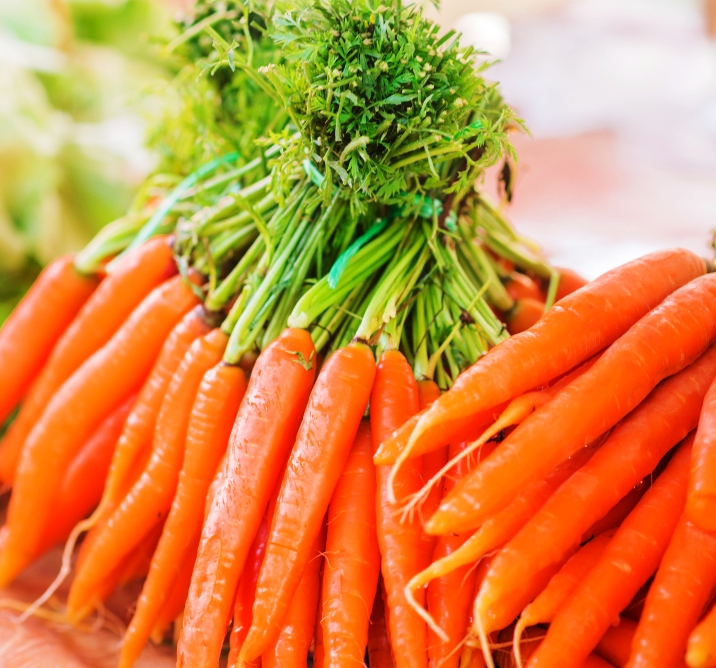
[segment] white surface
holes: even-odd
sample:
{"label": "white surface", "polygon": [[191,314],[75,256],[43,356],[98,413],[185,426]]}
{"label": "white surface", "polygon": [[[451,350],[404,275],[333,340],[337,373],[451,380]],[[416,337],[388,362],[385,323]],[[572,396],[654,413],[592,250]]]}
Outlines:
{"label": "white surface", "polygon": [[650,250],[678,245],[688,247],[709,258],[711,230],[716,224],[716,45],[705,38],[699,4],[682,0],[576,0],[559,9],[512,21],[512,52],[487,74],[500,81],[506,98],[525,119],[535,138],[517,137],[520,160],[515,201],[509,215],[521,231],[541,242],[555,263],[577,268],[590,277]]}

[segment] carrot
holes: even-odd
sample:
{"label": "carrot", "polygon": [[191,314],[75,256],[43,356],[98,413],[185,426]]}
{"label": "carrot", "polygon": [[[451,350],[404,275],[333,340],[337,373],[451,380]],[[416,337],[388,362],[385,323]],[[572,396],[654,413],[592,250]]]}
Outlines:
{"label": "carrot", "polygon": [[716,382],[713,382],[704,400],[692,454],[692,463],[686,507],[686,514],[689,520],[703,529],[711,531],[716,531]]}
{"label": "carrot", "polygon": [[100,500],[105,479],[114,447],[122,430],[125,421],[134,403],[136,396],[131,396],[104,420],[85,443],[66,471],[58,492],[54,510],[55,519],[49,525],[43,539],[43,547],[48,548],[67,539],[75,524],[91,512]]}
{"label": "carrot", "polygon": [[179,630],[176,625],[181,623],[181,617],[187,597],[198,545],[198,536],[184,558],[170,592],[154,623],[150,637],[155,644],[160,644],[171,624],[175,623],[174,638],[178,637]]}
{"label": "carrot", "polygon": [[220,485],[205,521],[185,613],[184,624],[178,646],[178,666],[215,665],[218,661],[238,582],[251,547],[281,470],[295,439],[313,383],[315,370],[304,362],[313,359],[315,351],[310,335],[305,330],[287,329],[262,352],[254,368],[231,435],[226,464],[227,476]]}
{"label": "carrot", "polygon": [[644,604],[644,609],[635,634],[627,667],[650,666],[656,668],[678,665],[683,662],[689,637],[710,598],[716,582],[716,535],[705,531],[694,525],[682,516],[665,552]]}
{"label": "carrot", "polygon": [[558,301],[587,285],[589,282],[571,269],[555,267],[559,273],[559,282],[555,298],[556,301]]}
{"label": "carrot", "polygon": [[506,321],[508,332],[513,335],[524,332],[532,327],[541,319],[545,312],[545,302],[528,297],[525,297],[517,300],[513,308],[506,316]]}
{"label": "carrot", "polygon": [[[422,478],[423,482],[431,480],[446,465],[448,454],[448,448],[444,447],[427,454],[422,459]],[[442,482],[431,486],[429,493],[425,496],[419,509],[421,519],[430,517],[438,508],[443,493]],[[419,407],[422,411],[440,397],[440,388],[434,381],[426,380],[420,380],[418,384]],[[421,567],[425,568],[431,562],[436,543],[436,537],[422,532],[420,546],[422,557]]]}
{"label": "carrot", "polygon": [[537,300],[544,301],[545,298],[542,293],[538,284],[531,278],[524,274],[517,272],[513,272],[505,286],[508,293],[511,298],[516,301],[525,297]]}
{"label": "carrot", "polygon": [[242,398],[246,389],[246,376],[240,367],[220,363],[206,372],[199,386],[191,411],[187,428],[183,462],[175,494],[167,520],[132,620],[125,634],[119,663],[120,667],[132,665],[148,640],[155,622],[170,594],[183,563],[192,547],[196,551],[203,521],[203,503],[220,460],[226,449],[233,424]]}
{"label": "carrot", "polygon": [[193,342],[169,385],[157,419],[151,457],[143,473],[120,504],[106,521],[94,528],[92,539],[83,545],[83,554],[68,596],[67,612],[69,619],[75,619],[80,610],[86,610],[96,583],[101,581],[123,555],[127,554],[159,521],[166,518],[172,503],[182,463],[189,419],[203,375],[221,359],[229,337],[219,329],[215,329]]}
{"label": "carrot", "polygon": [[337,484],[329,506],[325,562],[322,586],[321,621],[325,668],[343,667],[362,663],[368,638],[369,615],[376,592],[380,568],[380,556],[376,531],[375,489],[376,476],[372,458],[373,453],[370,425],[365,419],[360,426],[346,465]]}
{"label": "carrot", "polygon": [[615,532],[611,530],[598,536],[579,549],[552,578],[544,590],[528,605],[523,610],[515,627],[513,641],[513,650],[519,666],[523,666],[520,654],[520,639],[524,630],[528,627],[551,622],[554,618],[559,608],[598,561]]}
{"label": "carrot", "polygon": [[631,650],[633,639],[636,631],[637,623],[627,618],[620,617],[617,626],[611,625],[602,637],[595,649],[595,653],[618,668],[623,668],[627,663]]}
{"label": "carrot", "polygon": [[319,593],[319,573],[323,560],[323,554],[326,537],[326,529],[324,524],[312,547],[307,565],[284,618],[283,625],[276,638],[271,641],[268,647],[261,655],[261,668],[304,668],[307,664],[309,650],[313,639]]}
{"label": "carrot", "polygon": [[686,661],[690,668],[713,668],[716,664],[716,608],[712,608],[691,634],[688,641]]}
{"label": "carrot", "polygon": [[502,343],[460,375],[449,392],[445,393],[421,418],[410,438],[420,454],[457,440],[464,440],[460,436],[476,416],[529,390],[544,385],[608,346],[676,289],[704,273],[705,263],[693,253],[679,249],[651,254],[606,273],[550,309],[532,331],[514,336]]}
{"label": "carrot", "polygon": [[[419,492],[411,496],[403,507],[403,512],[409,512],[423,502],[436,484],[446,473],[463,459],[472,455],[475,451],[479,452],[478,462],[490,455],[500,440],[499,436],[508,428],[520,423],[539,407],[543,405],[552,398],[554,394],[590,369],[600,356],[596,356],[576,368],[556,381],[549,387],[539,391],[529,392],[516,398],[509,403],[495,421],[474,441],[467,446],[460,449],[458,453],[425,483]],[[406,448],[399,455],[391,472],[391,477],[395,476],[403,462],[409,458],[411,452]]]}
{"label": "carrot", "polygon": [[[523,422],[501,445],[497,451],[461,482],[442,503],[440,508],[426,526],[427,531],[438,533],[463,530],[467,526],[475,526],[505,505],[520,487],[529,481],[543,476],[557,464],[606,431],[638,405],[661,380],[683,369],[700,356],[716,335],[716,276],[711,274],[695,280],[677,291],[646,316],[607,350],[591,369],[560,392],[548,403]],[[712,350],[702,365],[712,365],[716,355]],[[699,391],[699,406],[706,392]],[[589,294],[586,287],[580,294]]]}
{"label": "carrot", "polygon": [[70,378],[55,395],[29,436],[22,453],[8,510],[7,527],[7,540],[0,556],[0,581],[3,585],[11,581],[27,564],[47,527],[56,494],[68,465],[86,438],[101,421],[128,397],[139,390],[168,334],[181,317],[196,304],[197,300],[189,286],[180,277],[175,277],[154,290],[132,314],[107,344],[87,360]]}
{"label": "carrot", "polygon": [[581,544],[608,530],[618,528],[635,507],[649,488],[651,479],[654,474],[650,474],[635,486],[602,517],[592,524],[580,537],[579,542]]}
{"label": "carrot", "polygon": [[[405,586],[421,568],[420,546],[422,530],[416,517],[403,523],[389,500],[388,489],[391,475],[389,467],[379,465],[376,469],[377,489],[376,505],[378,538],[381,556],[381,567],[387,603],[390,642],[396,668],[415,668],[427,665],[427,633],[425,623],[409,606],[404,593]],[[371,399],[371,424],[374,448],[417,411],[419,404],[418,386],[407,361],[399,351],[389,350],[384,353],[378,366]],[[421,460],[414,457],[395,477],[396,492],[400,498],[420,489]],[[424,597],[421,591],[420,604]]]}
{"label": "carrot", "polygon": [[37,376],[24,399],[21,409],[5,435],[0,446],[0,480],[12,483],[21,449],[33,427],[56,392],[84,361],[102,347],[113,335],[131,313],[152,290],[176,273],[176,269],[171,249],[166,237],[157,237],[140,246],[136,251],[124,257],[87,300],[57,342],[43,367]]}
{"label": "carrot", "polygon": [[105,485],[102,501],[102,518],[112,511],[124,497],[144,469],[146,462],[142,460],[150,453],[158,413],[170,382],[193,341],[211,331],[214,318],[200,305],[189,311],[168,336],[152,369],[141,389],[116,446]]}
{"label": "carrot", "polygon": [[74,268],[74,256],[63,256],[54,261],[44,269],[28,292],[0,328],[0,368],[2,368],[3,380],[0,390],[0,424],[2,424],[25,395],[30,385],[45,363],[55,344],[100,282],[96,277],[80,275]]}
{"label": "carrot", "polygon": [[[430,627],[428,631],[427,648],[430,668],[457,668],[460,661],[459,648],[468,627],[471,604],[474,597],[475,579],[475,569],[472,564],[468,564],[431,581],[427,589],[426,600],[428,613],[448,639],[440,638]],[[461,547],[469,537],[470,534],[439,536],[432,558],[433,562],[446,558]],[[449,490],[468,470],[468,460],[463,460],[446,476],[445,489]],[[451,455],[466,444],[460,444],[450,448]],[[406,592],[406,598],[412,597],[412,592]]]}
{"label": "carrot", "polygon": [[239,661],[252,660],[261,655],[282,623],[310,556],[311,545],[315,542],[338,479],[346,461],[369,399],[375,373],[375,364],[371,350],[362,343],[352,343],[333,354],[324,364],[313,389],[284,476],[259,577],[252,614],[252,624],[239,655]]}
{"label": "carrot", "polygon": [[681,444],[662,474],[658,477],[631,514],[625,519],[599,561],[562,606],[553,620],[544,642],[529,664],[529,668],[545,668],[557,665],[576,668],[595,647],[614,621],[656,569],[672,535],[685,501],[692,435]]}
{"label": "carrot", "polygon": [[242,574],[239,583],[234,604],[233,624],[230,636],[230,651],[228,661],[228,666],[234,666],[241,647],[251,625],[253,602],[255,598],[256,585],[268,538],[272,513],[269,510],[262,521],[253,543]]}
{"label": "carrot", "polygon": [[[419,606],[412,593],[435,578],[442,577],[455,570],[478,562],[487,554],[501,547],[517,533],[535,514],[556,489],[593,455],[594,449],[586,448],[573,458],[558,467],[543,480],[530,485],[507,507],[489,519],[456,550],[435,561],[427,568],[412,579],[406,588],[406,598],[439,637],[442,631],[429,614]],[[485,560],[479,563],[484,569]]]}
{"label": "carrot", "polygon": [[700,404],[716,368],[716,346],[694,365],[666,381],[616,429],[590,461],[567,481],[505,547],[495,561],[480,594],[476,609],[484,613],[497,601],[513,594],[522,587],[522,580],[554,563],[577,543],[582,533],[633,487],[635,483],[653,471],[664,454],[696,426]]}
{"label": "carrot", "polygon": [[[370,668],[393,668],[393,662],[388,634],[383,597],[383,586],[381,580],[378,586],[371,613],[370,624],[368,632],[368,648],[369,664]],[[317,668],[321,668],[321,666],[317,664]]]}

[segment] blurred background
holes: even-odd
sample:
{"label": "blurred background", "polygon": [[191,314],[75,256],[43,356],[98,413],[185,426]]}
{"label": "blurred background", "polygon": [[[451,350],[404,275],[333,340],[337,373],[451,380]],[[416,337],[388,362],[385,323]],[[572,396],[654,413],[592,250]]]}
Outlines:
{"label": "blurred background", "polygon": [[[430,7],[444,27],[463,31],[466,40],[490,54],[483,57],[499,61],[487,75],[502,82],[503,94],[525,120],[531,134],[514,137],[519,154],[515,193],[508,215],[522,233],[538,241],[555,264],[575,268],[590,279],[613,266],[653,249],[681,244],[707,256],[716,214],[716,45],[707,28],[714,23],[713,0],[444,0],[439,13]],[[173,15],[183,8],[181,0],[0,0],[0,322],[45,261],[81,246],[102,226],[123,213],[156,159],[144,146],[146,121],[156,107],[156,81],[169,75],[150,37],[165,31]],[[494,191],[496,176],[492,174],[485,187]]]}

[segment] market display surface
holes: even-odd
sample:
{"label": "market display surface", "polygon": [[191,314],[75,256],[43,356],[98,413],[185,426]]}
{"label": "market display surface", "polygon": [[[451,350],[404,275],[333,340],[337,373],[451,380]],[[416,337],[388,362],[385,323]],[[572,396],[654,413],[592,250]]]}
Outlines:
{"label": "market display surface", "polygon": [[[33,604],[2,600],[20,613],[18,624],[34,616],[88,628],[110,596],[130,582],[143,582],[121,642],[119,667],[133,666],[148,643],[176,643],[177,667],[368,666],[375,668],[526,666],[532,668],[716,666],[716,445],[716,277],[709,262],[684,249],[653,253],[586,283],[576,273],[552,267],[502,214],[511,196],[514,155],[508,136],[523,126],[453,32],[442,34],[415,6],[362,0],[308,0],[273,6],[199,1],[164,48],[176,67],[176,105],[161,118],[153,139],[163,159],[126,216],[107,226],[82,252],[51,262],[0,330],[0,476],[10,498],[0,536],[0,587],[10,584],[52,547],[65,545],[58,577]],[[479,190],[486,168],[501,167],[504,202],[493,203]],[[54,594],[71,581],[66,601]]]}

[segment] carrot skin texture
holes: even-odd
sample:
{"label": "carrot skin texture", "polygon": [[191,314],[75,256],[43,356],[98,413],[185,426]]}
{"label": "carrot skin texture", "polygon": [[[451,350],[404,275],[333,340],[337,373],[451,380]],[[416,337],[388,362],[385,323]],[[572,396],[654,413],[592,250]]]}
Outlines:
{"label": "carrot skin texture", "polygon": [[186,353],[195,340],[211,331],[211,327],[207,320],[203,306],[197,306],[186,314],[174,328],[165,341],[154,365],[140,391],[114,451],[103,494],[102,503],[104,511],[102,517],[106,517],[118,504],[134,483],[146,464],[142,459],[150,453],[158,413],[170,382]]}
{"label": "carrot skin texture", "polygon": [[[476,561],[463,565],[431,581],[428,585],[425,598],[428,612],[439,626],[448,636],[448,641],[444,642],[429,627],[427,641],[428,661],[429,668],[457,668],[460,662],[459,645],[463,639],[469,624],[471,606],[474,596],[476,576]],[[440,536],[437,540],[431,562],[436,562],[458,550],[469,538],[470,534]],[[445,491],[452,489],[458,480],[467,473],[469,462],[465,458],[454,466],[447,475],[444,483]],[[449,456],[454,458],[466,445],[465,443],[450,447]]]}
{"label": "carrot skin texture", "polygon": [[30,385],[43,367],[57,340],[67,328],[99,283],[98,278],[82,276],[74,269],[74,256],[63,256],[54,261],[44,269],[28,292],[0,328],[0,366],[3,376],[3,382],[0,391],[0,424],[2,424],[24,396]]}
{"label": "carrot skin texture", "polygon": [[132,620],[125,634],[119,666],[132,666],[150,636],[153,626],[167,601],[184,562],[192,550],[196,554],[204,516],[203,507],[213,476],[226,449],[233,424],[247,384],[244,372],[241,368],[220,362],[204,374],[193,404],[186,433],[186,446],[176,491],[167,520]]}
{"label": "carrot skin texture", "polygon": [[598,536],[579,549],[565,564],[550,581],[547,586],[521,613],[520,620],[526,626],[551,622],[560,607],[600,558],[612,537],[614,531],[608,531]]}
{"label": "carrot skin texture", "polygon": [[241,647],[251,625],[253,604],[255,597],[256,585],[268,538],[272,513],[267,513],[262,522],[252,544],[238,587],[234,604],[233,624],[230,636],[230,649],[228,661],[228,666],[234,666]]}
{"label": "carrot skin texture", "polygon": [[[605,274],[551,308],[533,329],[506,340],[458,377],[453,387],[440,398],[421,419],[411,437],[420,446],[416,452],[426,452],[455,440],[474,416],[494,406],[508,401],[565,373],[612,343],[675,290],[705,273],[705,264],[695,254],[679,249],[671,251],[653,253]],[[555,348],[556,340],[564,343]]]}
{"label": "carrot skin texture", "polygon": [[615,534],[599,561],[561,607],[552,621],[546,637],[530,663],[528,668],[547,668],[558,664],[567,668],[576,668],[597,645],[610,626],[656,569],[677,524],[685,499],[693,434],[683,442],[665,469]]}
{"label": "carrot skin texture", "polygon": [[623,668],[628,661],[635,632],[636,631],[637,623],[627,618],[622,617],[616,626],[610,626],[601,639],[595,649],[595,653],[618,668]]}
{"label": "carrot skin texture", "polygon": [[7,483],[12,482],[21,450],[30,432],[54,394],[85,360],[105,345],[130,314],[152,290],[177,272],[167,237],[157,237],[149,241],[121,260],[112,272],[104,278],[59,338],[47,360],[29,389],[18,414],[0,443],[0,480]]}
{"label": "carrot skin texture", "polygon": [[507,327],[508,331],[512,336],[526,331],[535,325],[545,313],[545,302],[528,297],[518,299],[513,309],[509,314],[507,320]]}
{"label": "carrot skin texture", "polygon": [[393,662],[388,634],[386,617],[383,598],[383,590],[382,583],[379,583],[372,609],[369,629],[368,634],[368,647],[369,665],[373,668],[393,668]]}
{"label": "carrot skin texture", "polygon": [[375,492],[375,468],[372,460],[373,450],[369,423],[364,420],[360,426],[346,465],[340,477],[329,506],[326,545],[327,558],[324,567],[322,587],[321,622],[325,668],[343,668],[360,664],[364,657],[367,643],[370,611],[377,587],[380,568],[380,557],[376,529]]}
{"label": "carrot skin texture", "polygon": [[197,303],[197,298],[181,278],[175,277],[158,287],[139,305],[107,344],[88,359],[66,382],[49,403],[42,417],[33,429],[23,449],[8,510],[7,540],[0,556],[0,582],[8,583],[22,570],[36,548],[47,525],[55,496],[65,470],[82,443],[102,419],[138,390],[148,373],[168,334],[181,317]]}
{"label": "carrot skin texture", "polygon": [[204,374],[221,361],[228,338],[220,329],[216,329],[193,342],[169,385],[158,416],[150,459],[143,473],[110,517],[92,530],[93,538],[82,547],[83,554],[68,596],[67,615],[72,620],[90,597],[95,584],[101,580],[117,561],[147,535],[158,522],[165,520],[172,503],[182,465],[190,415]]}
{"label": "carrot skin texture", "polygon": [[[382,573],[387,602],[386,607],[390,642],[393,652],[393,659],[397,668],[418,668],[427,666],[427,632],[425,623],[410,606],[406,600],[404,590],[411,578],[422,569],[420,548],[422,529],[417,518],[403,522],[388,498],[388,486],[389,466],[377,466],[376,471],[376,494],[377,530],[382,562]],[[419,407],[418,387],[406,358],[397,351],[385,351],[379,363],[371,399],[371,424],[374,448],[417,412]],[[409,460],[396,477],[395,484],[396,497],[400,499],[419,490],[421,486],[421,460],[417,457]],[[422,606],[423,595],[419,591],[418,600]]]}
{"label": "carrot skin texture", "polygon": [[127,417],[135,400],[134,395],[128,399],[106,418],[85,443],[66,471],[57,496],[54,521],[50,524],[43,538],[44,547],[48,548],[67,539],[76,523],[88,515],[100,500],[103,487],[103,481],[106,477],[113,451]]}
{"label": "carrot skin texture", "polygon": [[519,588],[523,579],[557,561],[576,544],[584,531],[613,506],[637,483],[652,472],[664,455],[697,425],[699,405],[716,370],[716,346],[696,363],[663,383],[659,388],[615,429],[605,443],[585,466],[571,477],[505,547],[495,561],[487,580],[487,587],[481,594],[481,605],[485,606]]}
{"label": "carrot skin texture", "polygon": [[376,369],[371,349],[361,343],[352,343],[331,356],[324,364],[313,388],[284,476],[257,585],[252,624],[239,656],[239,660],[251,660],[262,654],[271,638],[279,629],[308,560],[311,548],[319,533],[332,495],[346,461],[369,399]]}
{"label": "carrot skin texture", "polygon": [[185,613],[184,626],[178,643],[178,666],[214,665],[218,663],[236,589],[253,540],[264,516],[283,464],[294,443],[314,381],[315,369],[302,367],[297,352],[307,361],[316,354],[310,335],[305,330],[287,329],[261,353],[254,368],[234,425],[227,454],[226,469],[227,475],[219,486],[205,521]]}
{"label": "carrot skin texture", "polygon": [[697,432],[692,453],[692,463],[686,507],[686,514],[689,520],[701,528],[710,531],[716,531],[716,382],[713,382],[707,393],[703,404]]}
{"label": "carrot skin texture", "polygon": [[[428,531],[439,533],[462,530],[479,523],[504,506],[521,487],[531,480],[542,477],[554,466],[609,429],[638,405],[662,379],[682,370],[700,356],[716,336],[716,275],[710,274],[696,279],[674,293],[633,327],[603,354],[590,370],[582,375],[524,421],[481,466],[463,480],[443,502],[426,527]],[[549,447],[543,442],[549,433]]]}
{"label": "carrot skin texture", "polygon": [[682,517],[677,526],[660,564],[646,599],[643,612],[637,627],[627,668],[669,668],[683,663],[689,635],[694,628],[706,605],[716,584],[716,535],[702,530]]}
{"label": "carrot skin texture", "polygon": [[[444,447],[422,456],[422,478],[423,482],[430,480],[447,462],[448,448]],[[418,382],[419,409],[424,410],[440,397],[440,387],[433,381],[423,380]],[[444,482],[442,481],[431,489],[430,493],[423,502],[420,511],[420,517],[429,518],[437,509],[443,495]],[[422,553],[422,560],[421,564],[423,568],[427,567],[432,559],[436,544],[436,537],[422,531],[420,548]]]}
{"label": "carrot skin texture", "polygon": [[326,537],[325,524],[311,550],[309,561],[290,604],[281,629],[278,634],[261,656],[261,668],[304,668],[307,664],[308,654],[314,635],[319,594],[319,574],[323,561],[323,554]]}

